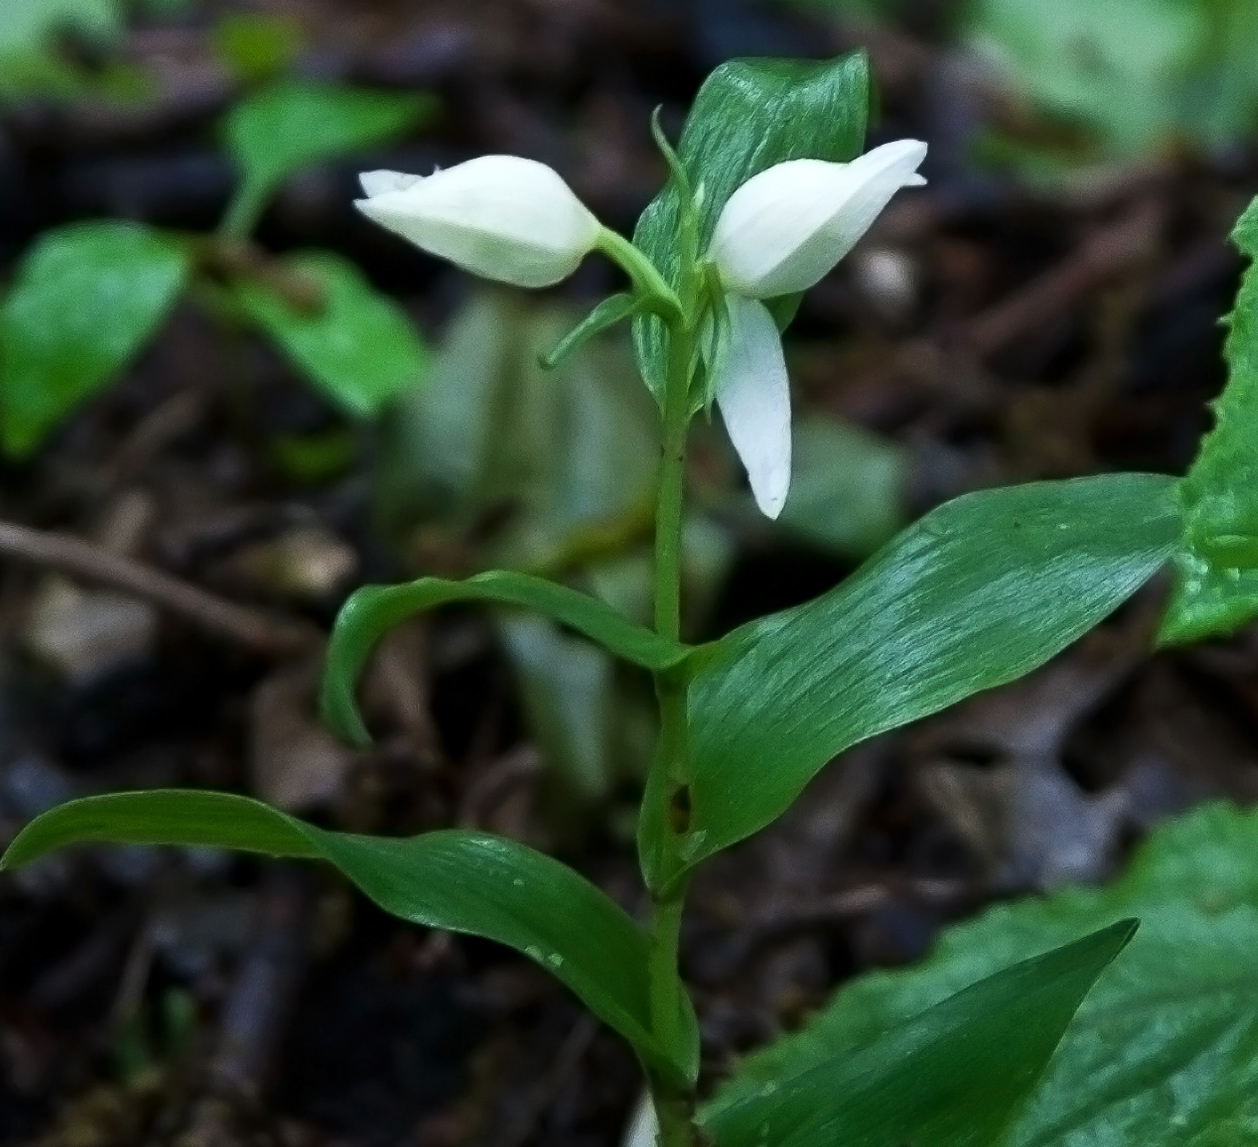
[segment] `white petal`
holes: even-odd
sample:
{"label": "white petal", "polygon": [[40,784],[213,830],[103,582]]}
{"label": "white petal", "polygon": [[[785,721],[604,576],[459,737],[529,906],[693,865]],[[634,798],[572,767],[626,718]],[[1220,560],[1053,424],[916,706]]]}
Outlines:
{"label": "white petal", "polygon": [[904,140],[885,144],[846,164],[806,159],[783,162],[753,177],[734,192],[719,217],[708,253],[729,290],[753,298],[769,298],[807,290],[823,277],[861,238],[897,190],[925,182],[915,172],[926,155],[926,143]]}
{"label": "white petal", "polygon": [[777,518],[783,508],[789,488],[791,465],[791,442],[789,382],[780,337],[772,316],[761,302],[732,295],[728,297],[729,327],[718,357],[714,388],[715,398],[731,440],[748,473],[751,488],[759,509],[769,518]]}
{"label": "white petal", "polygon": [[422,181],[422,176],[386,170],[377,170],[360,173],[359,180],[364,192],[369,198],[391,192],[404,191]]}
{"label": "white petal", "polygon": [[443,257],[482,277],[526,287],[550,286],[571,274],[600,237],[601,225],[554,170],[536,161],[510,156],[483,156],[355,203],[370,218],[433,254]]}

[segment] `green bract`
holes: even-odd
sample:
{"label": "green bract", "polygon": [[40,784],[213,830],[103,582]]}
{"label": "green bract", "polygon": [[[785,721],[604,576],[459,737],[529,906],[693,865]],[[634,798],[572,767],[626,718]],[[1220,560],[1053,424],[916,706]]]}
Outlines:
{"label": "green bract", "polygon": [[[716,403],[764,514],[853,549],[884,540],[898,523],[903,462],[896,453],[814,424],[804,456],[853,449],[873,479],[864,505],[831,515],[814,479],[791,511],[791,396],[779,331],[806,290],[843,257],[899,189],[917,186],[925,144],[900,139],[860,155],[867,113],[867,61],[859,54],[829,62],[733,61],[716,70],[701,90],[675,153],[655,126],[672,178],[640,219],[633,243],[601,226],[558,173],[521,156],[480,157],[435,176],[366,172],[363,212],[424,250],[500,282],[549,287],[595,250],[617,262],[629,281],[567,334],[552,316],[531,324],[501,299],[479,299],[456,325],[426,393],[413,391],[426,357],[403,315],[338,258],[315,254],[268,262],[241,241],[268,195],[295,166],[392,134],[417,114],[416,103],[280,84],[231,117],[228,134],[245,176],[223,238],[198,251],[217,271],[221,303],[268,334],[332,400],[361,417],[399,400],[385,467],[395,504],[411,498],[441,524],[535,492],[566,528],[653,538],[652,627],[641,624],[624,580],[592,560],[588,534],[564,547],[525,513],[502,550],[520,569],[357,589],[344,605],[328,646],[322,705],[329,724],[357,745],[370,739],[354,693],[377,642],[420,612],[462,602],[493,606],[543,744],[588,754],[595,767],[559,761],[572,785],[598,792],[607,771],[607,708],[616,660],[655,686],[659,738],[646,777],[637,838],[647,906],[640,923],[575,870],[509,839],[454,829],[398,840],[325,831],[241,795],[160,791],[91,797],[45,812],[18,835],[2,861],[11,868],[73,843],[210,845],[329,862],[378,905],[407,921],[497,939],[537,961],[633,1047],[646,1073],[662,1147],[1154,1147],[1258,1142],[1258,1014],[1252,965],[1258,941],[1258,833],[1253,816],[1216,808],[1163,833],[1115,888],[1005,907],[951,933],[920,970],[863,977],[801,1034],[749,1059],[696,1116],[700,1031],[678,969],[682,914],[692,868],[778,818],[819,770],[851,745],[1028,674],[1095,626],[1173,562],[1178,580],[1162,636],[1179,640],[1230,631],[1258,614],[1258,272],[1248,271],[1227,342],[1232,375],[1213,430],[1189,476],[1113,474],[974,492],[940,506],[891,538],[857,573],[817,599],[696,646],[681,640],[687,432],[696,412]],[[180,291],[188,249],[136,228],[101,226],[51,238],[35,252],[0,316],[5,351],[4,430],[9,451],[29,451],[66,410],[135,352]],[[647,416],[575,369],[578,351],[621,322],[632,319]],[[92,323],[67,322],[65,338],[40,338],[39,313],[86,298]],[[1235,231],[1242,251],[1258,256],[1258,204]],[[638,503],[658,444],[653,519]],[[117,317],[101,320],[105,289],[128,295]],[[538,575],[573,572],[601,597]],[[511,429],[512,442],[496,450],[491,410]]]}

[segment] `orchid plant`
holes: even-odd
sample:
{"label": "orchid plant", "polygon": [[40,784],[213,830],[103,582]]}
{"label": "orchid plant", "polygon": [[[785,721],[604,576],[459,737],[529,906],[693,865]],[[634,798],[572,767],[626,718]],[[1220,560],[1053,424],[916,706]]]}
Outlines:
{"label": "orchid plant", "polygon": [[[778,818],[824,765],[849,746],[1030,672],[1102,620],[1172,561],[1179,579],[1163,630],[1167,640],[1229,631],[1258,616],[1254,551],[1226,540],[1254,536],[1256,484],[1249,480],[1225,498],[1219,489],[1258,466],[1243,415],[1253,416],[1258,279],[1238,305],[1233,356],[1238,380],[1196,468],[1183,482],[1158,474],[1118,474],[981,491],[940,506],[889,543],[855,575],[811,603],[754,621],[702,646],[683,643],[680,571],[688,430],[697,414],[717,406],[763,513],[775,517],[790,495],[790,392],[780,333],[804,293],[852,249],[897,191],[919,185],[926,144],[905,139],[862,152],[868,94],[867,62],[857,55],[821,64],[736,60],[717,69],[700,92],[675,152],[655,124],[671,179],[640,219],[632,241],[601,225],[554,170],[526,158],[489,155],[425,177],[378,171],[363,175],[362,213],[429,252],[483,277],[531,289],[558,284],[595,250],[624,268],[629,288],[599,304],[548,357],[554,363],[615,324],[631,320],[642,377],[662,412],[655,519],[654,628],[644,628],[577,588],[506,571],[358,590],[343,607],[330,644],[322,704],[327,720],[350,741],[368,742],[354,687],[377,641],[404,618],[451,601],[536,611],[654,675],[660,722],[657,750],[647,772],[638,829],[644,923],[561,862],[499,835],[455,828],[396,840],[326,831],[243,796],[186,790],[115,794],[76,800],[38,817],[11,843],[3,865],[23,864],[61,846],[90,840],[212,845],[328,861],[387,911],[419,924],[484,936],[515,947],[557,978],[631,1045],[646,1075],[653,1132],[662,1145],[931,1147],[1060,1141],[1031,1135],[1021,1120],[1084,996],[1131,938],[1135,923],[1104,914],[1054,942],[959,982],[878,1023],[867,1014],[853,1035],[814,1041],[735,1077],[715,1101],[699,1107],[700,1028],[679,968],[686,888],[697,865]],[[1099,1100],[1078,1116],[1087,1142],[1130,1143]],[[1248,254],[1258,253],[1258,206],[1243,219],[1236,240]],[[1171,1052],[1130,1087],[1160,1087]]]}

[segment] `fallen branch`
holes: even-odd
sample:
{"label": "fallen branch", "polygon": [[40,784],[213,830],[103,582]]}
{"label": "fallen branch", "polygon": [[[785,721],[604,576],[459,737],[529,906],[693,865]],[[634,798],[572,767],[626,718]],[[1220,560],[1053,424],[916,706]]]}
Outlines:
{"label": "fallen branch", "polygon": [[156,569],[79,538],[42,531],[12,523],[0,522],[0,556],[6,556],[133,594],[188,619],[208,631],[227,638],[266,658],[283,659],[310,648],[322,635],[311,625],[233,603]]}

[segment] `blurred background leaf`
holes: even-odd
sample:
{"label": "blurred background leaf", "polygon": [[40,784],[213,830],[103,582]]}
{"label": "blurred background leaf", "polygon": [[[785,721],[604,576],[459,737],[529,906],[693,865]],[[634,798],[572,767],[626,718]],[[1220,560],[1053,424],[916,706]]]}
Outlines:
{"label": "blurred background leaf", "polygon": [[0,309],[0,424],[5,452],[18,459],[30,455],[63,420],[126,367],[174,306],[185,281],[187,266],[181,246],[140,225],[111,221],[74,224],[44,233],[26,257],[13,288]]}
{"label": "blurred background leaf", "polygon": [[354,263],[330,252],[318,251],[290,255],[279,265],[290,273],[292,285],[310,290],[308,299],[288,297],[258,277],[240,282],[235,295],[244,313],[288,355],[298,372],[340,409],[357,418],[374,418],[388,402],[423,382],[430,370],[430,353],[409,315],[389,296],[374,289]]}
{"label": "blurred background leaf", "polygon": [[325,85],[296,80],[279,80],[233,106],[222,125],[226,144],[243,180],[223,225],[226,231],[240,236],[250,232],[270,195],[289,177],[305,166],[351,154],[393,139],[424,122],[436,110],[434,98],[421,94],[361,90],[339,85]]}

